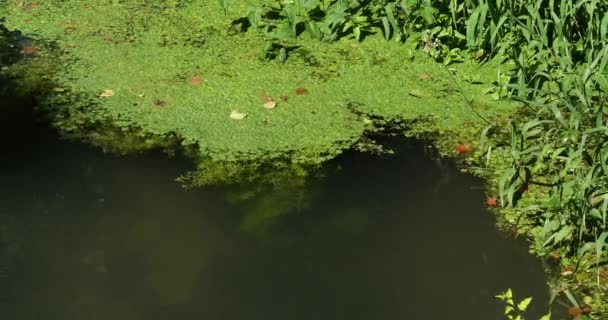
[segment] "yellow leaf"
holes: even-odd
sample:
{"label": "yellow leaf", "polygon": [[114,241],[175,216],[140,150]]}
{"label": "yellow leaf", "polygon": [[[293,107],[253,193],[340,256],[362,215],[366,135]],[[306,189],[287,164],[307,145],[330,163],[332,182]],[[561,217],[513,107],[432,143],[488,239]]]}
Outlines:
{"label": "yellow leaf", "polygon": [[105,89],[100,93],[100,97],[109,97],[114,95],[114,91],[110,89]]}
{"label": "yellow leaf", "polygon": [[248,114],[240,112],[237,110],[233,110],[230,115],[229,117],[232,119],[237,120],[241,120],[248,116],[246,115]]}
{"label": "yellow leaf", "polygon": [[273,109],[277,106],[277,102],[271,100],[269,101],[268,101],[264,103],[264,107],[268,109]]}

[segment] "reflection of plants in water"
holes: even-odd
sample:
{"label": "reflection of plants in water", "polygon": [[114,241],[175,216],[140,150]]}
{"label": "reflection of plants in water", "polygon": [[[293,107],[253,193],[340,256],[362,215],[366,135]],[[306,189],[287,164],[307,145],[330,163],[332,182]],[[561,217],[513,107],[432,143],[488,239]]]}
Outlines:
{"label": "reflection of plants in water", "polygon": [[289,185],[284,188],[273,190],[268,193],[263,193],[259,194],[245,205],[246,209],[245,217],[243,219],[240,226],[241,231],[248,234],[260,237],[267,236],[271,230],[272,226],[279,222],[279,219],[287,213],[300,211],[308,207],[308,200],[310,195],[304,185]]}
{"label": "reflection of plants in water", "polygon": [[156,293],[161,304],[170,305],[189,303],[200,275],[207,262],[211,247],[204,245],[212,243],[210,235],[211,230],[206,222],[202,217],[194,215],[169,215],[158,217],[150,217],[128,228],[128,235],[124,243],[128,250],[137,254],[141,259],[144,270],[144,280],[147,286]]}
{"label": "reflection of plants in water", "polygon": [[225,185],[229,186],[226,199],[231,204],[241,206],[246,211],[240,227],[244,233],[259,236],[267,235],[271,227],[277,223],[281,217],[290,212],[298,212],[308,207],[308,202],[311,196],[308,184],[313,174],[318,175],[318,166],[292,163],[285,161],[249,162],[242,161],[222,162],[209,160],[201,163],[196,170],[177,179],[187,187],[218,185]]}
{"label": "reflection of plants in water", "polygon": [[370,215],[369,209],[357,207],[349,207],[340,212],[332,212],[327,221],[320,227],[319,231],[322,236],[337,236],[348,238],[359,235],[366,231],[369,225]]}

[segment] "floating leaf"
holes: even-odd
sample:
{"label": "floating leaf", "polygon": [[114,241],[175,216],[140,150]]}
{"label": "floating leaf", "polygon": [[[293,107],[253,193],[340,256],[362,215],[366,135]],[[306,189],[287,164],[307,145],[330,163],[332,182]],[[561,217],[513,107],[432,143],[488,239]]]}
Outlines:
{"label": "floating leaf", "polygon": [[268,101],[264,103],[264,107],[268,109],[273,109],[277,106],[277,102],[271,100],[269,101]]}
{"label": "floating leaf", "polygon": [[495,197],[492,197],[488,198],[486,203],[487,203],[488,206],[493,206],[491,207],[497,206],[497,198]]}
{"label": "floating leaf", "polygon": [[263,102],[266,103],[268,102],[273,101],[272,97],[267,94],[263,94],[262,97]]}
{"label": "floating leaf", "polygon": [[24,47],[21,51],[22,54],[29,56],[33,55],[39,50],[35,47],[31,46],[26,46],[28,47]]}
{"label": "floating leaf", "polygon": [[189,83],[193,85],[199,85],[205,82],[205,78],[204,80],[201,76],[194,76],[189,79]]}
{"label": "floating leaf", "polygon": [[416,78],[417,77],[420,80],[429,80],[431,77],[431,75],[425,72],[424,72],[417,74]]}
{"label": "floating leaf", "polygon": [[576,307],[570,307],[568,310],[569,315],[575,317],[581,314],[582,312],[582,310]]}
{"label": "floating leaf", "polygon": [[586,306],[583,306],[581,310],[583,314],[590,314],[592,311],[592,307],[588,305],[584,305]]}
{"label": "floating leaf", "polygon": [[287,101],[289,97],[285,95],[281,96],[280,95],[280,100],[283,101]]}
{"label": "floating leaf", "polygon": [[414,89],[409,92],[409,95],[419,98],[431,97],[429,96],[431,95],[427,93],[422,90],[418,89]]}
{"label": "floating leaf", "polygon": [[163,100],[159,99],[156,99],[154,102],[155,105],[159,107],[162,107],[166,106],[167,102]]}
{"label": "floating leaf", "polygon": [[296,87],[295,93],[298,95],[307,95],[309,93],[308,89],[302,87],[298,87],[297,89]]}
{"label": "floating leaf", "polygon": [[109,97],[114,95],[114,91],[110,89],[105,89],[100,93],[100,97]]}
{"label": "floating leaf", "polygon": [[471,148],[469,144],[456,144],[455,149],[456,153],[458,154],[467,153],[471,151]]}
{"label": "floating leaf", "polygon": [[248,116],[247,115],[246,113],[240,112],[237,110],[233,110],[230,115],[229,117],[232,119],[237,120],[241,120]]}

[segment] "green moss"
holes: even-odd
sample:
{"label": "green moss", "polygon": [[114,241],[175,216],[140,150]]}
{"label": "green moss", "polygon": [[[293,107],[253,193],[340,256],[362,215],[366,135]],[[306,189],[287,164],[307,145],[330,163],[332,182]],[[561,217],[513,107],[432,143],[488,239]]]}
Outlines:
{"label": "green moss", "polygon": [[[343,41],[331,44],[303,40],[285,63],[259,61],[260,37],[256,32],[235,32],[231,24],[242,10],[241,4],[224,16],[218,2],[201,0],[175,6],[164,2],[131,1],[127,4],[112,5],[112,1],[39,1],[36,7],[20,7],[14,1],[1,8],[0,15],[7,17],[7,27],[21,30],[28,35],[54,41],[68,54],[53,80],[58,90],[65,92],[86,92],[91,100],[66,106],[58,125],[79,127],[70,117],[92,117],[112,122],[113,127],[136,127],[152,137],[178,136],[189,144],[198,144],[200,157],[229,162],[288,157],[292,162],[319,163],[335,156],[358,141],[371,127],[369,117],[410,121],[427,118],[425,125],[411,128],[418,134],[437,132],[460,135],[464,124],[481,122],[467,105],[461,93],[476,101],[479,112],[487,116],[510,111],[514,106],[493,101],[482,92],[490,86],[496,66],[458,65],[452,72],[461,80],[462,92],[452,79],[448,70],[409,45],[385,41],[380,37],[369,37],[362,43]],[[263,94],[279,102],[274,110],[263,108]],[[233,120],[229,116],[234,109],[248,114],[244,120]],[[482,75],[477,84],[463,81],[470,74]],[[189,78],[200,75],[205,81],[201,84],[189,84]],[[100,92],[108,89],[114,91],[112,96],[100,98]],[[309,94],[297,95],[295,91],[299,87],[307,88]],[[50,63],[57,61],[50,56],[45,62]]]}

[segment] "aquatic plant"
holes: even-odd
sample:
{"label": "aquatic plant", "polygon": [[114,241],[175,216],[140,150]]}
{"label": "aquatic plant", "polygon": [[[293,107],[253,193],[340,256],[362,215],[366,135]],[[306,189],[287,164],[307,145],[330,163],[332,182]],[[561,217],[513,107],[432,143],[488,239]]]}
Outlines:
{"label": "aquatic plant", "polygon": [[[524,314],[527,310],[533,298],[529,297],[525,298],[518,302],[515,301],[513,294],[511,289],[507,289],[506,291],[502,293],[495,296],[498,299],[506,303],[504,313],[505,317],[509,320],[524,320]],[[548,313],[540,318],[539,320],[551,320],[551,313]]]}
{"label": "aquatic plant", "polygon": [[[606,222],[608,214],[608,148],[606,144],[608,112],[605,105],[608,82],[607,64],[608,3],[600,1],[511,0],[495,1],[482,0],[418,1],[298,1],[282,2],[266,0],[257,2],[248,11],[251,24],[263,30],[267,49],[280,48],[277,57],[284,62],[288,47],[295,46],[301,30],[307,30],[310,37],[330,41],[346,37],[361,40],[364,35],[383,31],[386,39],[401,40],[417,34],[419,46],[429,55],[448,64],[467,52],[478,59],[496,58],[506,63],[507,71],[498,75],[495,87],[487,91],[499,98],[510,98],[524,103],[525,107],[508,125],[490,124],[483,132],[482,139],[495,138],[494,144],[482,144],[482,153],[489,164],[492,147],[500,149],[502,145],[511,145],[506,154],[511,163],[503,166],[498,190],[502,206],[514,207],[532,185],[543,195],[520,211],[541,228],[536,235],[541,244],[537,248],[538,252],[559,248],[580,265],[581,261],[594,261],[584,266],[595,269],[597,289],[601,288],[601,266],[608,251]],[[457,154],[470,152],[470,148],[463,144],[456,144]]]}

